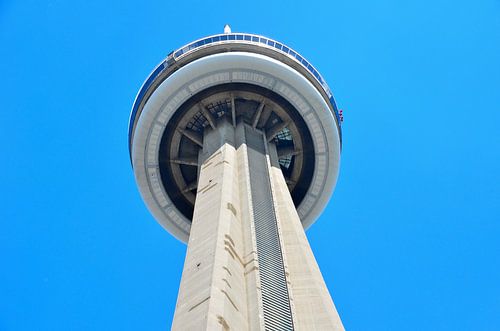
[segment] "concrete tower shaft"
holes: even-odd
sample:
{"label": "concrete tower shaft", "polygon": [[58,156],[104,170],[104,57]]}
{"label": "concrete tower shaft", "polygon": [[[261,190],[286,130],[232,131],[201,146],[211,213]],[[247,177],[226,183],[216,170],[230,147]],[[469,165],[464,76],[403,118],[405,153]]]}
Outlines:
{"label": "concrete tower shaft", "polygon": [[219,329],[248,330],[343,330],[342,325],[310,248],[282,172],[274,140],[269,143],[265,133],[241,121],[234,126],[229,120],[223,119],[215,123],[217,128],[205,129],[202,148],[198,159],[200,163],[200,175],[188,248],[172,330],[215,330]]}

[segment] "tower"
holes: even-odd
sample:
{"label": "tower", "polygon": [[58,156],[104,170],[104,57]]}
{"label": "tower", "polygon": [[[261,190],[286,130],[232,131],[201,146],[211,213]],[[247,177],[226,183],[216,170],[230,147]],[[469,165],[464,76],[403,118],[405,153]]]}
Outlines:
{"label": "tower", "polygon": [[282,43],[257,35],[233,32],[226,26],[225,33],[197,40],[171,53],[148,77],[139,91],[133,106],[129,126],[129,150],[136,181],[143,199],[151,213],[166,230],[188,245],[172,328],[176,330],[344,330],[316,262],[304,232],[317,218],[330,198],[338,175],[341,145],[340,117],[332,93],[318,71],[303,57]]}

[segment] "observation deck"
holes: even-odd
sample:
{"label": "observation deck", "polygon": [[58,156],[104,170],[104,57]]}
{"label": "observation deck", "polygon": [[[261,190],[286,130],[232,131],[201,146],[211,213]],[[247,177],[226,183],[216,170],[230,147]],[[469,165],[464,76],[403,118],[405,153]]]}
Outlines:
{"label": "observation deck", "polygon": [[335,185],[338,173],[342,137],[340,116],[332,92],[319,72],[301,55],[282,43],[259,35],[240,33],[226,33],[203,38],[190,43],[172,52],[152,72],[141,87],[133,105],[129,125],[129,151],[135,175],[141,194],[149,209],[162,226],[182,241],[187,242],[196,196],[199,171],[198,153],[203,144],[203,133],[206,128],[215,129],[220,119],[226,119],[236,126],[238,122],[243,122],[255,129],[264,132],[269,143],[275,144],[280,166],[303,225],[305,229],[314,222],[327,203]]}

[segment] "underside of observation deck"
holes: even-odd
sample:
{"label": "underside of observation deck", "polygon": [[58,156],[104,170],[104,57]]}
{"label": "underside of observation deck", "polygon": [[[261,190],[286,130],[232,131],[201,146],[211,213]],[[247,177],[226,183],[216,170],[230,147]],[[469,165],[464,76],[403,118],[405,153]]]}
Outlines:
{"label": "underside of observation deck", "polygon": [[140,192],[150,211],[165,229],[185,243],[189,236],[195,201],[199,188],[199,153],[203,146],[204,132],[208,129],[216,129],[219,119],[227,119],[235,128],[240,122],[263,132],[276,145],[279,165],[302,223],[306,229],[314,222],[330,197],[338,174],[341,141],[340,130],[331,93],[320,75],[307,61],[298,63],[297,57],[291,58],[292,51],[276,44],[263,46],[262,42],[237,41],[216,41],[212,38],[202,45],[197,42],[180,53],[174,52],[147,78],[136,99],[131,116],[129,129],[131,159]]}
{"label": "underside of observation deck", "polygon": [[314,150],[310,134],[305,124],[294,107],[282,97],[269,90],[246,84],[231,83],[217,86],[206,90],[193,96],[182,105],[170,121],[161,140],[159,159],[161,177],[168,194],[177,207],[188,219],[192,218],[195,199],[198,188],[198,176],[199,172],[198,159],[200,150],[203,145],[203,132],[207,129],[216,129],[218,122],[222,119],[226,119],[235,127],[238,123],[243,122],[254,128],[265,132],[268,140],[275,143],[277,150],[280,166],[295,204],[300,204],[309,187],[314,167]]}

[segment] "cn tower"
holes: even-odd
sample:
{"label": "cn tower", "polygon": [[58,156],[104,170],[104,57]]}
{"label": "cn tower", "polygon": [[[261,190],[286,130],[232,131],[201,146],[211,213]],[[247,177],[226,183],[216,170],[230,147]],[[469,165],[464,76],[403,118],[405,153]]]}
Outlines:
{"label": "cn tower", "polygon": [[338,176],[342,138],[340,115],[331,91],[320,73],[301,55],[283,43],[258,35],[243,33],[232,33],[227,25],[223,33],[196,40],[172,52],[153,70],[140,89],[133,105],[128,132],[130,157],[136,181],[143,200],[157,221],[171,234],[188,245],[172,326],[173,330],[343,330],[343,326],[304,232],[318,217],[330,199]]}

